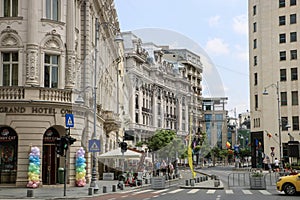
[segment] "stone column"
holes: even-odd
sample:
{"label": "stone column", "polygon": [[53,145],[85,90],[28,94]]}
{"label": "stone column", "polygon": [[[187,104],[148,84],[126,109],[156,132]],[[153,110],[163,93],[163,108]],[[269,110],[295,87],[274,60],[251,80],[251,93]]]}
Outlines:
{"label": "stone column", "polygon": [[67,32],[66,36],[67,42],[66,40],[67,46],[67,55],[66,60],[65,77],[65,88],[73,88],[75,83],[75,35],[75,20],[74,11],[75,6],[74,5],[74,1],[70,0],[72,1],[67,1],[67,17],[66,32]]}
{"label": "stone column", "polygon": [[37,35],[38,33],[38,7],[37,9],[38,2],[35,0],[28,0],[28,27],[27,38],[28,40],[26,52],[26,85],[35,85],[35,86],[39,85],[38,76],[39,78],[39,70],[40,68],[38,60],[38,42],[35,40],[39,38]]}

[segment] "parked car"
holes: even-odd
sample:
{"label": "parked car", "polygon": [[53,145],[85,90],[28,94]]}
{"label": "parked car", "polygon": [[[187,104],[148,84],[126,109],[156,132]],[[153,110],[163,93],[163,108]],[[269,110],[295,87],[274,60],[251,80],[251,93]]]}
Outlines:
{"label": "parked car", "polygon": [[284,191],[285,194],[290,195],[294,195],[298,192],[300,192],[300,173],[299,173],[295,175],[290,175],[281,177],[279,178],[276,184],[278,192],[279,191]]}

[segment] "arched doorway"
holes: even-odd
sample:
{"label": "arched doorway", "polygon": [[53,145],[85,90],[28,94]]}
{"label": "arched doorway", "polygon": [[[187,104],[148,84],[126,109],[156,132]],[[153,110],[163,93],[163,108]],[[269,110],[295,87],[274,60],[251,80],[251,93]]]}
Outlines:
{"label": "arched doorway", "polygon": [[17,134],[12,128],[8,127],[0,127],[0,184],[6,183],[14,183],[16,182],[17,162],[18,154],[17,156],[18,148],[18,138]]}
{"label": "arched doorway", "polygon": [[43,146],[42,175],[42,180],[43,184],[48,185],[56,184],[57,182],[57,170],[59,166],[59,157],[57,157],[56,148],[56,139],[60,137],[60,136],[56,129],[52,128],[47,129],[43,137]]}

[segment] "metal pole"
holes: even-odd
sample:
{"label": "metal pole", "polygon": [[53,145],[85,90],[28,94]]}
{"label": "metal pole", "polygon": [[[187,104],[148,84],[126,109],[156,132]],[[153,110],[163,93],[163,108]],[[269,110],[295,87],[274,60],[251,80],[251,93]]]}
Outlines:
{"label": "metal pole", "polygon": [[[97,76],[97,54],[98,52],[97,45],[99,37],[98,35],[99,31],[98,17],[97,19],[96,17],[95,28],[95,56],[94,75],[94,83],[93,96],[93,100],[94,118],[94,126],[93,139],[96,139],[96,120],[97,122],[96,114],[97,110],[96,99],[96,94],[97,84],[96,80]],[[93,152],[92,155],[93,159],[92,160],[92,176],[90,186],[94,188],[94,193],[96,193],[99,189],[98,185],[96,182],[97,178],[96,177],[96,161],[95,152]]]}
{"label": "metal pole", "polygon": [[64,168],[64,196],[66,196],[66,186],[67,178],[66,174],[67,170],[67,150],[66,148],[65,153]]}
{"label": "metal pole", "polygon": [[279,142],[279,150],[280,166],[282,166],[282,149],[281,134],[281,118],[280,103],[279,88],[279,83],[277,80],[276,87],[277,98],[278,108],[278,126]]}

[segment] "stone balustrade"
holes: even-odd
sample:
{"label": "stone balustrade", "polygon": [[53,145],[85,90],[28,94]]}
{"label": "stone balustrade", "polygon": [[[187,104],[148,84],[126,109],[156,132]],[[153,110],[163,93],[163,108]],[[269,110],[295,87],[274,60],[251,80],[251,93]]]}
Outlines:
{"label": "stone balustrade", "polygon": [[15,86],[17,87],[0,87],[0,101],[15,101],[19,100],[30,101],[48,101],[52,102],[71,103],[72,101],[72,91],[70,90],[58,89],[51,88],[31,87],[21,87]]}

